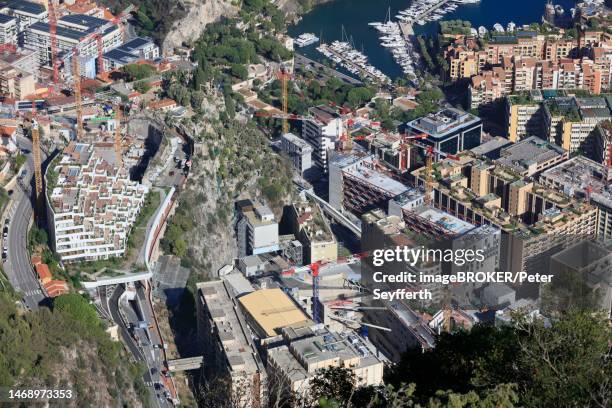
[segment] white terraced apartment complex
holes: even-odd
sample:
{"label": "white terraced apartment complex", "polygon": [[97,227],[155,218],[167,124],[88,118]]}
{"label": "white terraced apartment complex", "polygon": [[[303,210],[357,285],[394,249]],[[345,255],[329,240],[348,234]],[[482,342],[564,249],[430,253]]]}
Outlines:
{"label": "white terraced apartment complex", "polygon": [[52,167],[46,174],[48,197],[47,210],[50,230],[55,251],[61,256],[62,261],[81,261],[106,259],[125,254],[129,234],[144,203],[148,191],[148,187],[129,179],[128,170],[122,167],[118,169],[115,165],[115,153],[112,143],[90,144],[71,142],[64,151],[58,163],[54,162]]}

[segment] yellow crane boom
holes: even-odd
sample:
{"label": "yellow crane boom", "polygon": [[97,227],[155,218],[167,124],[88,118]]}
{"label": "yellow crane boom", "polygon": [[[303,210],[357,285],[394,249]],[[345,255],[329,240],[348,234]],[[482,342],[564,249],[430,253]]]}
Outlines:
{"label": "yellow crane boom", "polygon": [[121,128],[122,112],[121,107],[118,103],[115,107],[116,114],[115,115],[116,119],[116,123],[114,137],[114,146],[115,150],[117,167],[122,167],[122,147],[121,132]]}
{"label": "yellow crane boom", "polygon": [[75,100],[76,118],[77,120],[76,137],[77,140],[82,140],[84,130],[83,129],[83,117],[82,100],[81,89],[80,66],[78,53],[74,53],[72,57],[73,67],[74,89]]}
{"label": "yellow crane boom", "polygon": [[42,211],[43,209],[43,186],[42,163],[41,155],[40,136],[39,126],[35,119],[32,117],[31,132],[33,148],[34,167],[35,179],[35,192],[36,214],[37,218],[42,219],[43,217]]}

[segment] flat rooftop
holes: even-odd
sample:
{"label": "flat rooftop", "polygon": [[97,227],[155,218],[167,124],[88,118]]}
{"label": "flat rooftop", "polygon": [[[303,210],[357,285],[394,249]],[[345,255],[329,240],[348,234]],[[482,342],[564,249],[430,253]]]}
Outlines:
{"label": "flat rooftop", "polygon": [[272,289],[261,289],[243,296],[238,299],[238,300],[245,310],[263,331],[267,337],[271,337],[277,335],[279,330],[284,327],[302,327],[313,323],[304,313],[290,298],[290,297],[279,288]]}
{"label": "flat rooftop", "polygon": [[312,151],[312,147],[309,143],[292,133],[287,133],[282,135],[283,138],[286,139],[295,145],[300,147],[302,150],[307,151]]}
{"label": "flat rooftop", "polygon": [[449,134],[458,129],[468,127],[476,124],[480,122],[481,119],[469,113],[453,108],[447,108],[412,121],[407,124],[410,127],[418,131],[426,133],[435,138],[441,138]]}
{"label": "flat rooftop", "polygon": [[420,206],[413,210],[418,216],[440,226],[449,231],[457,235],[462,235],[472,230],[476,227],[468,222],[462,220],[434,207],[428,206]]}
{"label": "flat rooftop", "polygon": [[245,333],[248,333],[247,328],[242,326],[241,317],[238,315],[239,311],[235,307],[223,281],[219,280],[210,282],[198,283],[199,297],[202,297],[208,309],[216,327],[228,361],[233,371],[243,371],[247,373],[253,374],[261,370],[260,363],[255,357],[256,353]]}
{"label": "flat rooftop", "polygon": [[399,195],[393,198],[393,201],[397,203],[401,206],[405,205],[416,200],[424,197],[425,193],[424,189],[420,188],[408,187],[408,189]]}
{"label": "flat rooftop", "polygon": [[591,200],[612,208],[612,171],[608,171],[605,166],[583,156],[576,156],[549,169],[543,172],[540,177],[541,181],[547,185],[556,185],[563,189],[566,194],[571,195],[579,194],[584,196],[588,187],[592,189],[591,196]]}
{"label": "flat rooftop", "polygon": [[5,24],[12,21],[16,21],[17,20],[13,17],[9,16],[5,14],[0,13],[0,24]]}
{"label": "flat rooftop", "polygon": [[612,251],[600,243],[596,243],[591,241],[583,241],[552,256],[552,258],[570,267],[577,269],[587,268],[605,257],[612,258]]}
{"label": "flat rooftop", "polygon": [[339,114],[332,108],[326,105],[322,105],[318,106],[309,108],[309,113],[318,120],[326,124],[330,122],[330,121],[339,117]]}
{"label": "flat rooftop", "polygon": [[477,156],[483,156],[512,144],[512,142],[505,138],[501,137],[496,137],[472,149],[471,148],[471,152]]}
{"label": "flat rooftop", "polygon": [[104,54],[104,58],[118,62],[122,64],[129,64],[137,61],[141,58],[139,56],[132,53],[119,48],[117,48],[109,51]]}
{"label": "flat rooftop", "polygon": [[0,7],[7,7],[15,11],[32,15],[37,16],[47,13],[45,7],[40,4],[24,0],[7,0],[0,3]]}
{"label": "flat rooftop", "polygon": [[365,160],[363,165],[353,167],[343,170],[346,172],[360,180],[366,183],[382,189],[394,196],[400,195],[408,189],[408,187],[383,173],[366,165],[373,162]]}
{"label": "flat rooftop", "polygon": [[296,358],[302,362],[306,370],[312,374],[328,361],[330,365],[337,365],[332,362],[338,360],[348,364],[353,364],[357,367],[366,367],[381,363],[381,362],[375,355],[371,354],[367,347],[359,337],[355,334],[336,333],[327,331],[318,335],[291,342],[290,347]]}
{"label": "flat rooftop", "polygon": [[500,158],[496,160],[497,163],[503,165],[521,173],[529,169],[529,167],[535,164],[541,164],[561,157],[566,154],[564,149],[556,145],[532,135],[531,137],[507,147],[502,150]]}

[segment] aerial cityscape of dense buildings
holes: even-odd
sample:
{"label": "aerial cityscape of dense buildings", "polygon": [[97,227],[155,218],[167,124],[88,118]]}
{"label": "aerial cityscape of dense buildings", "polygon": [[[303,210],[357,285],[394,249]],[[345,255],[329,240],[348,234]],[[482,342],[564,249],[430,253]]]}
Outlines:
{"label": "aerial cityscape of dense buildings", "polygon": [[[0,221],[3,227],[0,309],[4,320],[23,319],[7,327],[54,332],[1,336],[0,368],[11,387],[42,386],[26,377],[39,374],[47,388],[79,389],[78,405],[242,407],[449,406],[453,400],[495,401],[495,406],[558,406],[512,370],[541,375],[537,367],[513,356],[526,352],[518,341],[561,325],[577,311],[598,323],[578,334],[587,336],[609,324],[612,313],[612,37],[610,2],[586,0],[568,10],[547,0],[537,7],[540,20],[478,27],[447,15],[489,0],[414,0],[394,17],[367,24],[385,58],[360,50],[341,23],[341,40],[298,31],[304,5],[270,0],[195,4],[149,0],[130,3],[104,0],[0,0]],[[494,388],[476,391],[474,378],[487,372],[443,367],[476,359],[509,370]],[[47,342],[18,362],[5,356],[15,338]],[[574,406],[608,406],[612,399],[599,390],[565,397]],[[600,358],[589,373],[600,386],[610,367]],[[608,333],[592,337],[609,348]],[[61,369],[67,378],[56,378],[45,371]],[[478,336],[478,355],[473,355],[472,336]],[[66,330],[66,339],[57,339],[56,330]]]}

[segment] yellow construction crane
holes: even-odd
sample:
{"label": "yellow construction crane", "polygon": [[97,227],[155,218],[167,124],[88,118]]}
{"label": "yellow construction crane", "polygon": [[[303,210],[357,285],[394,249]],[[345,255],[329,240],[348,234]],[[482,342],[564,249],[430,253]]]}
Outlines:
{"label": "yellow construction crane", "polygon": [[433,189],[433,149],[428,149],[426,153],[426,172],[425,176],[426,180],[425,185],[425,203],[429,205],[432,201],[432,197],[431,197]]}
{"label": "yellow construction crane", "polygon": [[42,163],[41,156],[40,135],[39,126],[36,120],[32,116],[31,128],[31,132],[33,148],[34,167],[35,179],[35,199],[36,209],[35,214],[38,219],[43,219],[43,186]]}
{"label": "yellow construction crane", "polygon": [[122,114],[121,105],[117,104],[115,107],[115,112],[116,110],[115,117],[116,121],[114,137],[114,146],[115,150],[117,167],[122,167],[122,149],[121,130],[121,126]]}
{"label": "yellow construction crane", "polygon": [[83,126],[83,117],[82,100],[81,89],[80,66],[78,54],[75,52],[72,56],[72,65],[74,84],[75,105],[77,122],[76,135],[76,140],[82,140],[83,134],[84,133]]}
{"label": "yellow construction crane", "polygon": [[[278,73],[278,77],[281,82],[282,92],[282,110],[285,115],[289,114],[288,113],[288,84],[290,76],[288,72],[282,69]],[[282,124],[282,130],[283,134],[289,133],[289,125],[288,120],[284,116]]]}

